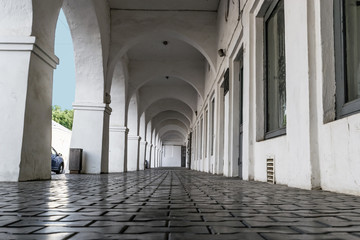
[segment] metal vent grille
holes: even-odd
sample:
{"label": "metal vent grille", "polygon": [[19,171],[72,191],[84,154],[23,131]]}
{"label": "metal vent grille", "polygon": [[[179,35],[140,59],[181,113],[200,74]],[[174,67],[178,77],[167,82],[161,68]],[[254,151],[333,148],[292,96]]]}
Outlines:
{"label": "metal vent grille", "polygon": [[273,184],[275,184],[275,180],[274,165],[274,159],[272,158],[268,158],[266,162],[267,166],[267,182]]}

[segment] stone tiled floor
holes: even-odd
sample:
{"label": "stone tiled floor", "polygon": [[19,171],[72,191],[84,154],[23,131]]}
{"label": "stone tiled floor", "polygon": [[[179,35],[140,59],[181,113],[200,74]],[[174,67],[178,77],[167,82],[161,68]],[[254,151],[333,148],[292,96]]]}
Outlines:
{"label": "stone tiled floor", "polygon": [[52,181],[16,183],[0,183],[0,239],[152,239],[156,240],[167,239],[191,240],[204,239],[319,239],[360,239],[360,197],[317,191],[307,191],[263,183],[249,182],[181,169],[155,169],[123,174],[95,175],[68,175],[54,176]]}

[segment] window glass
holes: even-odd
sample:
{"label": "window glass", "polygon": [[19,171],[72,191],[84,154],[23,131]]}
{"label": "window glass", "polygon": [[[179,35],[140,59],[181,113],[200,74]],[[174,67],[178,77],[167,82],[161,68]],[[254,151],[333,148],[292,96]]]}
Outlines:
{"label": "window glass", "polygon": [[347,94],[345,94],[345,102],[349,102],[360,98],[360,43],[359,45],[360,37],[360,0],[345,0],[344,3],[344,19],[345,39],[344,43],[345,51],[345,56],[346,80],[346,88]]}
{"label": "window glass", "polygon": [[284,1],[279,1],[269,17],[265,22],[266,48],[266,121],[266,132],[277,130],[286,127],[286,82],[285,49],[285,37],[284,14]]}

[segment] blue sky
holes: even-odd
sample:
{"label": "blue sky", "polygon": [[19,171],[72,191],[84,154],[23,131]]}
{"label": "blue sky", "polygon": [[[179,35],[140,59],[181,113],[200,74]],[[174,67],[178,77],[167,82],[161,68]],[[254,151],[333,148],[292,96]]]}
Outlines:
{"label": "blue sky", "polygon": [[57,24],[56,30],[55,41],[55,52],[56,56],[60,59],[60,63],[57,68],[54,72],[53,95],[52,105],[59,105],[63,109],[72,109],[72,103],[74,102],[75,92],[75,66],[74,59],[73,46],[70,31],[64,14],[62,10],[61,10]]}

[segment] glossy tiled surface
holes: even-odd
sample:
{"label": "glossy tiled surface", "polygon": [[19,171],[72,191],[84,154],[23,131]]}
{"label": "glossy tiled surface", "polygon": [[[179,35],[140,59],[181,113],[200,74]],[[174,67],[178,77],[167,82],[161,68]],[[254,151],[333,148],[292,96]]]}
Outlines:
{"label": "glossy tiled surface", "polygon": [[256,182],[249,182],[181,169],[166,168],[120,174],[98,175],[53,175],[53,181],[14,183],[0,183],[0,239],[152,239],[156,240],[167,239],[192,239],[252,239],[360,239],[360,197],[332,193],[321,191],[308,191]]}

